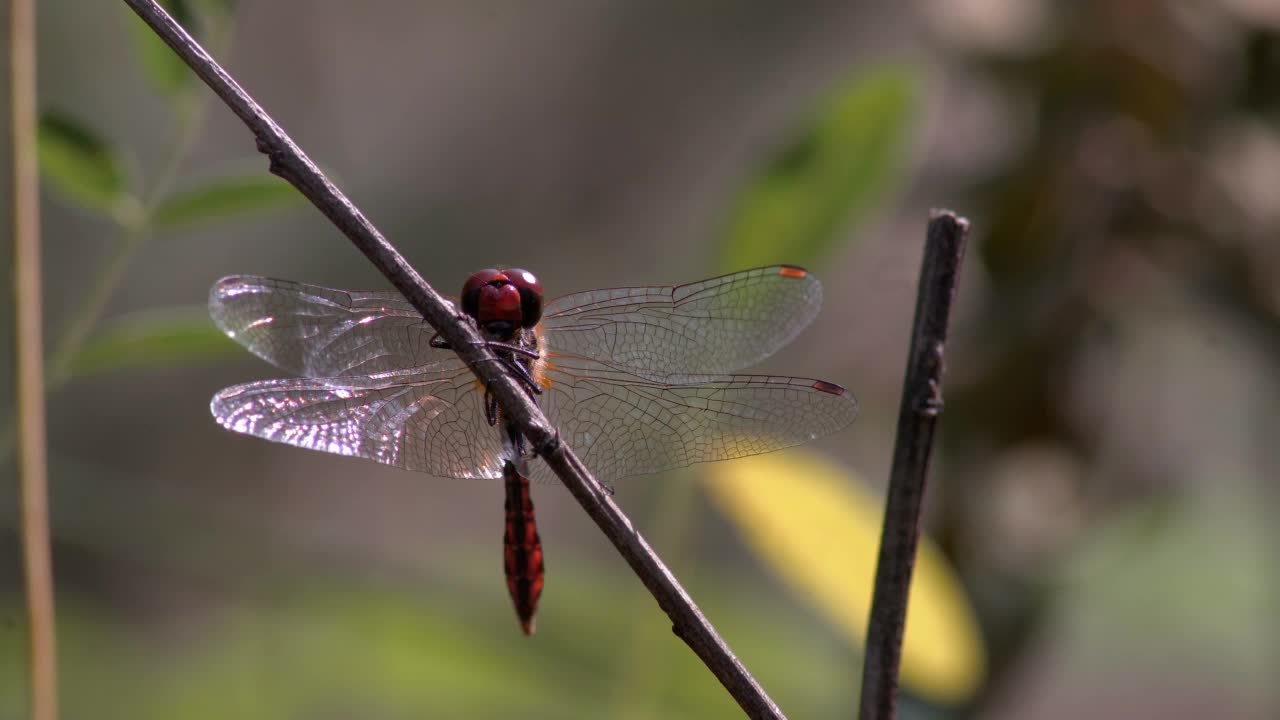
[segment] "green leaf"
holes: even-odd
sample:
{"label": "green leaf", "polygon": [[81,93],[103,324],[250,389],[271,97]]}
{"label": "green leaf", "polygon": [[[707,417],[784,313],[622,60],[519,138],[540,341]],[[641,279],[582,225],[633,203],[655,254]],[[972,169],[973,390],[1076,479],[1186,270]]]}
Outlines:
{"label": "green leaf", "polygon": [[147,311],[123,317],[88,343],[72,360],[71,373],[80,376],[127,368],[186,364],[235,352],[237,346],[208,321],[206,308],[200,307]]}
{"label": "green leaf", "polygon": [[300,204],[303,198],[291,185],[273,176],[255,175],[246,177],[219,179],[199,188],[174,194],[164,199],[157,208],[153,219],[156,227],[170,228],[234,216],[283,208]]}
{"label": "green leaf", "polygon": [[[173,96],[192,84],[193,74],[186,65],[168,45],[145,23],[133,13],[129,12],[130,18],[129,23],[136,54],[148,77],[158,90],[164,94]],[[197,14],[186,0],[163,0],[159,2],[175,20],[194,37],[200,37],[200,28]]]}
{"label": "green leaf", "polygon": [[916,80],[910,68],[888,66],[862,73],[833,93],[797,136],[774,157],[739,193],[728,223],[721,258],[725,268],[753,267],[780,262],[811,264],[847,237],[847,231],[866,217],[876,201],[895,183],[903,168],[911,123]]}
{"label": "green leaf", "polygon": [[124,197],[125,178],[116,154],[106,142],[75,121],[60,114],[46,114],[40,118],[38,133],[38,154],[41,171],[47,181],[70,200],[91,208],[110,210]]}

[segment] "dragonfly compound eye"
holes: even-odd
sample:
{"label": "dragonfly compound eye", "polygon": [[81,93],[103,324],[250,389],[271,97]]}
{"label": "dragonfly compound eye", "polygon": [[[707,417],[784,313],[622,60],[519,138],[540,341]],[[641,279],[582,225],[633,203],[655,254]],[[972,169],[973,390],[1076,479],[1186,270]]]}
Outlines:
{"label": "dragonfly compound eye", "polygon": [[543,289],[535,275],[527,270],[513,268],[503,271],[510,283],[519,290],[522,316],[522,328],[532,328],[541,320],[543,301]]}
{"label": "dragonfly compound eye", "polygon": [[495,269],[484,269],[471,275],[464,284],[461,297],[463,311],[469,316],[478,320],[479,316],[481,291],[498,277],[502,276],[501,272]]}

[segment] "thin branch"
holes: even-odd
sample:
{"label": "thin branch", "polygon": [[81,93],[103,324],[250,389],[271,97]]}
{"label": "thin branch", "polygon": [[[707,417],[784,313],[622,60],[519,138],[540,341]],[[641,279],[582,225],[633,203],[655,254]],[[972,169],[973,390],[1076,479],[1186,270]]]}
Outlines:
{"label": "thin branch", "polygon": [[38,168],[36,156],[35,0],[12,0],[10,14],[13,205],[16,377],[16,414],[18,421],[18,464],[21,492],[21,522],[28,621],[31,718],[35,720],[55,720],[57,713],[55,619],[48,508],[40,245]]}
{"label": "thin branch", "polygon": [[899,668],[911,577],[920,533],[921,516],[934,431],[943,406],[942,391],[943,357],[950,312],[956,291],[968,230],[968,221],[948,211],[934,210],[931,214],[920,276],[915,317],[902,396],[866,645],[859,716],[861,720],[893,720],[896,716]]}
{"label": "thin branch", "polygon": [[270,158],[270,170],[292,184],[342,231],[443,337],[493,393],[504,410],[627,561],[673,622],[673,631],[691,647],[751,718],[782,718],[781,711],[729,649],[686,592],[596,480],[556,432],[537,407],[483,343],[473,324],[429,285],[222,67],[153,0],[124,0],[167,43],[253,132],[259,150]]}

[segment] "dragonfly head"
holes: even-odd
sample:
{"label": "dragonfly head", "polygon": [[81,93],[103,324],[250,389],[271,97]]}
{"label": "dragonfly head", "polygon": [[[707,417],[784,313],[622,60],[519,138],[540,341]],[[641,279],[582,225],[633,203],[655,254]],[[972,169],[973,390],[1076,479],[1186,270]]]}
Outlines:
{"label": "dragonfly head", "polygon": [[519,269],[485,269],[471,275],[464,285],[461,298],[464,312],[475,320],[482,329],[500,339],[506,340],[514,336],[518,329],[532,329],[541,319],[543,297],[541,285],[532,273]]}

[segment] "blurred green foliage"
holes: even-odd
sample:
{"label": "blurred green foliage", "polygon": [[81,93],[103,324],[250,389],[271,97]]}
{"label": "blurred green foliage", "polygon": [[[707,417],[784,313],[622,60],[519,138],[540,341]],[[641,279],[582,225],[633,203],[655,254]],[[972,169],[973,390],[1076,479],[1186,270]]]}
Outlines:
{"label": "blurred green foliage", "polygon": [[897,184],[909,146],[917,81],[914,72],[907,66],[894,65],[860,70],[835,90],[765,167],[748,180],[730,212],[721,254],[723,269],[730,270],[778,263],[809,264],[847,242],[850,233]]}
{"label": "blurred green foliage", "polygon": [[40,120],[38,131],[38,156],[42,174],[49,184],[72,203],[109,213],[115,212],[127,190],[127,181],[116,152],[102,139],[73,119],[60,114],[45,114]]}
{"label": "blurred green foliage", "polygon": [[[42,117],[39,128],[39,160],[42,177],[68,204],[105,215],[117,228],[113,258],[103,268],[50,355],[50,385],[57,387],[73,376],[127,368],[188,363],[225,353],[231,345],[209,322],[206,311],[143,314],[115,320],[106,332],[91,338],[103,307],[120,282],[125,266],[155,233],[188,229],[192,225],[227,222],[266,212],[300,206],[303,198],[290,186],[276,177],[260,175],[215,178],[181,191],[170,189],[199,124],[199,103],[193,102],[194,79],[188,67],[131,11],[127,12],[135,54],[154,86],[171,103],[174,141],[165,162],[155,178],[127,179],[115,147],[84,123],[63,114],[49,113]],[[161,4],[190,32],[213,42],[226,33],[232,4],[218,0],[195,2],[170,0]],[[130,185],[145,185],[146,191],[136,196]]]}
{"label": "blurred green foliage", "polygon": [[[244,720],[358,715],[364,717],[575,718],[610,716],[619,657],[617,638],[632,618],[618,611],[640,587],[637,581],[575,559],[567,548],[560,553],[552,602],[544,610],[536,643],[519,635],[500,584],[474,573],[473,567],[497,567],[489,555],[461,559],[458,572],[435,580],[436,587],[477,582],[494,591],[477,593],[465,601],[421,587],[401,587],[358,580],[344,572],[340,586],[286,575],[259,596],[222,605],[220,611],[184,633],[181,655],[157,647],[153,634],[165,628],[73,597],[59,607],[64,695],[68,717],[128,720],[236,717]],[[822,628],[720,575],[695,589],[741,657],[787,707],[808,717],[847,714],[851,701],[844,678],[855,659],[824,639]],[[738,707],[676,636],[661,632],[657,660],[665,678],[651,711],[664,718],[733,717]],[[12,666],[14,655],[0,655],[0,718],[16,720],[22,713],[21,671]],[[17,597],[0,597],[0,614],[15,614]],[[662,614],[652,606],[642,614],[649,623],[663,624]],[[172,618],[175,631],[184,626],[181,617]]]}
{"label": "blurred green foliage", "polygon": [[217,179],[195,189],[174,193],[160,201],[155,210],[153,222],[157,229],[179,229],[188,225],[228,219],[261,212],[301,205],[304,201],[297,190],[281,179],[266,174],[241,177]]}
{"label": "blurred green foliage", "polygon": [[141,312],[113,319],[74,356],[70,369],[75,376],[82,376],[127,368],[177,366],[197,361],[206,361],[218,356],[231,356],[237,352],[237,345],[209,325],[207,309],[202,307]]}

